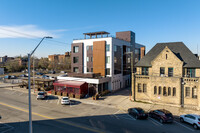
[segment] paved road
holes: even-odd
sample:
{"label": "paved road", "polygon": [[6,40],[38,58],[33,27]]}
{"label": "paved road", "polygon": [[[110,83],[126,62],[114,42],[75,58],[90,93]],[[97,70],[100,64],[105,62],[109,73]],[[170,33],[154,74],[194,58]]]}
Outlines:
{"label": "paved road", "polygon": [[[194,130],[191,126],[184,123],[179,123],[178,119],[172,124],[162,124],[155,120],[150,118],[147,120],[136,120],[130,116],[124,111],[113,108],[106,107],[95,105],[81,103],[77,101],[73,101],[72,105],[66,106],[60,105],[60,99],[52,96],[45,100],[36,100],[36,95],[32,95],[33,124],[33,132],[38,133],[48,132],[49,133],[67,133],[65,132],[76,133],[80,132],[83,133],[88,133],[92,132],[99,133],[105,132],[122,133],[178,133],[176,132],[185,133],[190,133],[200,132],[199,130]],[[0,115],[3,117],[0,121],[0,133],[28,133],[28,100],[27,93],[11,90],[0,88]]]}

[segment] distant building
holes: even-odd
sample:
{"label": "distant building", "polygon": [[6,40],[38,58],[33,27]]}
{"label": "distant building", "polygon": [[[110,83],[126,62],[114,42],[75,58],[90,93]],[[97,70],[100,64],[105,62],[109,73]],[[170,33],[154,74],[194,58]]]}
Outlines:
{"label": "distant building", "polygon": [[[71,46],[71,73],[68,73],[68,77],[58,77],[58,79],[67,80],[74,80],[83,81],[88,83],[90,87],[88,88],[92,88],[97,92],[95,93],[100,93],[106,90],[113,91],[129,86],[130,86],[131,62],[131,51],[133,54],[133,64],[135,64],[135,33],[131,31],[119,32],[116,33],[116,37],[111,37],[108,32],[103,31],[99,32],[84,33],[85,37],[84,39],[74,40]],[[142,45],[138,45],[137,49],[140,49],[140,46],[144,47],[143,51],[145,54],[145,47]],[[137,55],[140,57],[142,55]]]}
{"label": "distant building", "polygon": [[48,56],[48,60],[52,62],[61,63],[62,63],[67,59],[65,58],[70,57],[70,52],[65,52],[65,54],[63,55],[58,54],[50,55]]}
{"label": "distant building", "polygon": [[136,70],[137,68],[136,74],[133,78],[133,86],[132,93],[135,100],[141,101],[145,101],[155,103],[159,103],[179,106],[200,108],[200,62],[194,54],[181,42],[174,42],[170,43],[159,43],[154,46],[136,65]]}

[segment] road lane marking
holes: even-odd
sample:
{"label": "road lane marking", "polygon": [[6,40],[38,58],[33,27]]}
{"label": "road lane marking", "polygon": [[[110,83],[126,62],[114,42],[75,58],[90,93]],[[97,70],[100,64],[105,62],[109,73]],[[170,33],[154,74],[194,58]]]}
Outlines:
{"label": "road lane marking", "polygon": [[183,127],[185,127],[187,129],[191,131],[196,131],[192,129],[178,122],[174,121],[176,123]]}
{"label": "road lane marking", "polygon": [[153,122],[158,123],[156,124],[163,126],[161,125],[164,125],[150,117],[148,118]]}
{"label": "road lane marking", "polygon": [[[79,128],[90,131],[98,133],[105,133],[102,131],[99,130],[101,129],[96,129],[86,126],[79,125],[71,122],[60,120],[58,120],[54,118],[44,115],[38,113],[32,112],[33,115],[39,116],[47,119],[54,120],[54,121],[68,125]],[[1,105],[11,108],[24,112],[29,113],[29,111],[21,108],[10,105],[0,102],[0,106]]]}

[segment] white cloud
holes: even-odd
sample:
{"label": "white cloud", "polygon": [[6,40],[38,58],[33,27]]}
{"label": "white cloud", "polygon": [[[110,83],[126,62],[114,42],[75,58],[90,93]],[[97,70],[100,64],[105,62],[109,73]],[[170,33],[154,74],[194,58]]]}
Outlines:
{"label": "white cloud", "polygon": [[13,26],[9,26],[3,25],[1,26],[0,27],[0,38],[40,38],[46,36],[57,37],[53,32],[46,30],[39,29],[36,25],[29,25]]}

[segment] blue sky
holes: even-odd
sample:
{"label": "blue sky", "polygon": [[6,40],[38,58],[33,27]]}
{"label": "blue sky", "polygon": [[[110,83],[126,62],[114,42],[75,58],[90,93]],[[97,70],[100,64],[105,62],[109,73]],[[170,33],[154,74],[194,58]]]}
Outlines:
{"label": "blue sky", "polygon": [[167,42],[182,41],[190,48],[193,53],[197,53],[197,44],[200,48],[200,0],[1,0],[0,9],[0,57],[5,55],[12,56],[25,55],[34,49],[42,37],[47,35],[55,37],[51,40],[45,40],[38,49],[34,55],[38,57],[46,57],[51,54],[63,54],[71,49],[70,46],[74,38],[75,39],[84,37],[82,33],[86,32],[101,31],[107,31],[111,33],[111,35],[115,35],[115,32],[131,30],[136,33],[136,42],[146,45],[147,52],[158,42]]}

